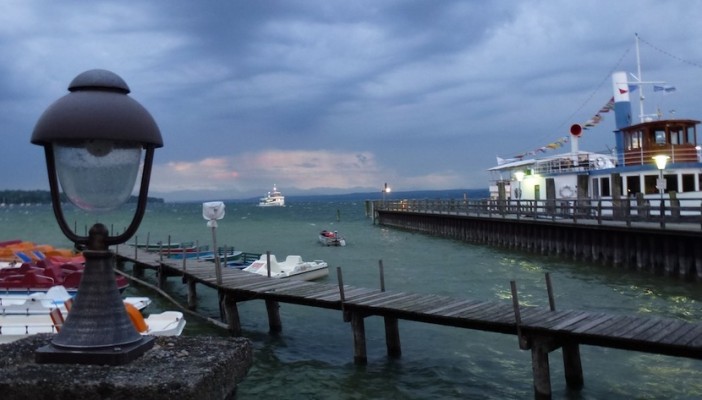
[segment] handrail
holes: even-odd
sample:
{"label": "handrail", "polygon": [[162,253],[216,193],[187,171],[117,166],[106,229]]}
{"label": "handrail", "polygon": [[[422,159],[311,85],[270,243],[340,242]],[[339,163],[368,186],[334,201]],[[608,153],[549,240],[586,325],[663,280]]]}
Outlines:
{"label": "handrail", "polygon": [[589,199],[569,200],[564,199],[540,200],[454,199],[392,200],[372,200],[374,210],[401,212],[442,214],[497,218],[531,219],[551,222],[567,220],[577,223],[581,222],[602,224],[603,221],[618,221],[630,226],[632,222],[654,223],[664,230],[667,224],[679,224],[686,229],[702,229],[702,198],[670,199],[646,199],[642,204],[632,198],[602,199],[594,201]]}

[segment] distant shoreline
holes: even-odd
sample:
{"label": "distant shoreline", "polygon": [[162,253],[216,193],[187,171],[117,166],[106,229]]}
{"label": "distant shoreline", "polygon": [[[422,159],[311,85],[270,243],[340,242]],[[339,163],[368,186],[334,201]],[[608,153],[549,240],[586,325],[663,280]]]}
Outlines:
{"label": "distant shoreline", "polygon": [[[0,190],[0,205],[7,205],[39,204],[51,204],[51,193],[47,190]],[[163,203],[166,201],[162,198],[148,197],[148,202],[153,203]],[[137,202],[137,197],[132,195],[128,202]],[[61,195],[61,202],[67,202],[68,200],[62,192]]]}

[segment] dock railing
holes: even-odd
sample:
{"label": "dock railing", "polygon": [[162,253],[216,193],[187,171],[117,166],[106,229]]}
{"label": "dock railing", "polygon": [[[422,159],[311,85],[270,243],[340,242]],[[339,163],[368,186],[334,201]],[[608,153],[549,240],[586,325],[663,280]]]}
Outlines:
{"label": "dock railing", "polygon": [[445,214],[495,218],[507,218],[561,221],[568,220],[573,222],[594,223],[602,224],[605,220],[623,222],[629,225],[634,222],[656,224],[665,229],[667,224],[674,224],[685,229],[702,230],[702,198],[692,198],[679,199],[671,197],[662,199],[642,199],[630,198],[593,200],[589,199],[520,200],[472,199],[377,200],[372,202],[372,209],[397,212]]}

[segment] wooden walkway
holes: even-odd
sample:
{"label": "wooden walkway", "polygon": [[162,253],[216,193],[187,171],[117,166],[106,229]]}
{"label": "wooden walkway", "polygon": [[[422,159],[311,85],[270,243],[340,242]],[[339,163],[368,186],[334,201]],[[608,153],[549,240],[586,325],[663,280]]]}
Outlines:
{"label": "wooden walkway", "polygon": [[240,327],[236,303],[257,299],[266,300],[271,331],[281,330],[277,304],[281,302],[344,311],[344,320],[352,323],[354,339],[354,361],[361,364],[366,363],[364,319],[369,316],[380,316],[385,318],[387,348],[390,356],[400,356],[398,319],[506,334],[518,335],[520,348],[532,351],[535,394],[536,398],[551,398],[548,354],[557,348],[562,348],[566,379],[569,387],[580,388],[583,383],[579,351],[580,344],[698,359],[702,359],[702,325],[675,319],[571,310],[557,310],[546,307],[521,306],[513,283],[513,302],[488,301],[356,287],[344,285],[340,269],[338,273],[339,283],[335,284],[276,279],[256,275],[231,268],[223,268],[219,285],[214,263],[159,259],[158,255],[123,246],[118,252],[120,258],[135,261],[138,268],[152,268],[159,271],[159,279],[164,280],[169,276],[183,276],[189,285],[189,305],[194,308],[195,285],[199,283],[215,289],[222,297],[230,329],[240,335]]}

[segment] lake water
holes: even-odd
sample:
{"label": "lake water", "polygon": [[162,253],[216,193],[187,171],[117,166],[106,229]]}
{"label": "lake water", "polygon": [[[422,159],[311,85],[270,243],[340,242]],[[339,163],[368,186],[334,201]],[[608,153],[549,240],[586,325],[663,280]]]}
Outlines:
{"label": "lake water", "polygon": [[[279,258],[295,253],[307,260],[324,259],[332,267],[326,282],[336,283],[336,266],[342,269],[345,284],[360,287],[379,287],[378,261],[384,262],[386,290],[441,294],[450,296],[510,302],[510,280],[517,280],[521,303],[548,306],[543,274],[550,272],[558,309],[577,309],[674,317],[696,322],[702,321],[702,285],[558,258],[469,244],[374,225],[366,216],[363,201],[288,201],[287,208],[260,208],[248,203],[226,203],[226,215],[216,231],[218,244],[234,246],[239,250],[263,253],[269,250]],[[240,384],[236,398],[243,400],[266,398],[343,399],[527,399],[533,397],[530,351],[520,351],[515,336],[399,321],[402,350],[401,359],[387,358],[382,317],[366,318],[367,366],[354,365],[351,324],[344,322],[340,312],[280,303],[283,331],[278,335],[269,335],[264,302],[252,301],[238,305],[244,334],[254,345],[254,363],[246,379]],[[585,346],[580,346],[585,384],[581,392],[566,389],[560,350],[550,355],[553,399],[702,399],[702,361]],[[202,216],[202,203],[151,204],[137,234],[139,242],[171,241],[176,242],[194,241],[211,245],[212,233]],[[0,241],[17,238],[62,246],[71,246],[57,228],[50,206],[0,208]],[[347,247],[323,247],[316,241],[319,230],[338,230],[347,240]],[[185,335],[227,335],[223,331],[189,316]],[[218,315],[215,293],[198,286],[199,310],[213,317]],[[130,209],[98,218],[114,230],[125,229]],[[80,233],[97,218],[68,208],[66,215]],[[156,312],[174,307],[143,288],[131,287],[129,293],[150,295],[155,302],[147,311]],[[170,278],[167,288],[185,304],[186,290],[180,279]]]}

